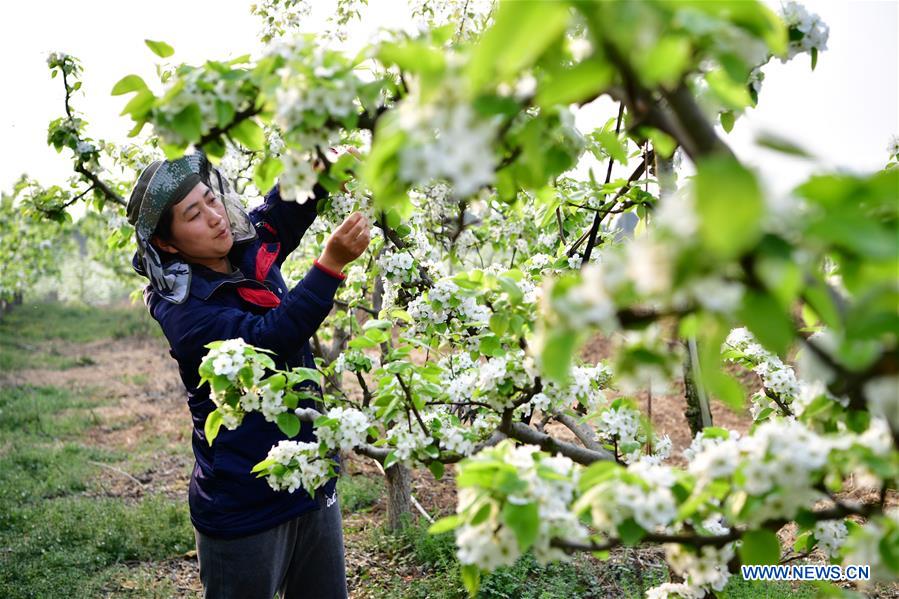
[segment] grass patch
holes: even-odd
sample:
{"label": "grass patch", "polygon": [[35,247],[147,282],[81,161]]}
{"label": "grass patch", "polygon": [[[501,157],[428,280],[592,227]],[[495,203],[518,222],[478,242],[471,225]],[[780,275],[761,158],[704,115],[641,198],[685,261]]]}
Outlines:
{"label": "grass patch", "polygon": [[24,385],[12,387],[0,387],[0,430],[6,434],[37,436],[49,438],[70,437],[99,422],[90,409],[101,402],[88,400],[81,394],[55,387],[37,387]]}
{"label": "grass patch", "polygon": [[722,593],[728,599],[812,599],[821,596],[817,584],[810,582],[799,582],[792,585],[788,582],[778,581],[744,581],[738,573],[732,576]]}
{"label": "grass patch", "polygon": [[337,483],[337,491],[343,513],[354,513],[370,509],[384,493],[385,485],[383,478],[360,475],[348,475],[341,473]]}
{"label": "grass patch", "polygon": [[128,503],[116,498],[93,498],[84,494],[90,487],[98,469],[97,463],[115,463],[131,457],[125,453],[83,445],[84,431],[98,422],[90,408],[98,404],[78,392],[51,387],[0,387],[0,575],[0,597],[93,597],[103,595],[103,587],[122,573],[123,563],[173,557],[193,548],[193,533],[185,502],[152,496]]}
{"label": "grass patch", "polygon": [[0,320],[0,371],[32,367],[63,369],[94,364],[90,356],[67,356],[56,347],[59,343],[84,343],[104,339],[117,339],[129,337],[161,337],[160,328],[143,306],[123,307],[98,307],[49,303],[35,303],[18,306]]}
{"label": "grass patch", "polygon": [[130,506],[116,499],[91,499],[75,495],[18,507],[3,505],[4,511],[11,509],[14,526],[1,526],[0,541],[5,549],[0,560],[0,595],[11,599],[21,597],[96,597],[109,578],[105,570],[132,560],[156,560],[180,554],[193,547],[193,534],[185,505],[158,497],[150,497]]}
{"label": "grass patch", "polygon": [[159,328],[143,306],[123,307],[100,307],[51,303],[35,303],[18,306],[0,321],[0,337],[14,336],[23,341],[44,341],[56,339],[78,343],[84,343],[101,339],[140,336],[159,336]]}

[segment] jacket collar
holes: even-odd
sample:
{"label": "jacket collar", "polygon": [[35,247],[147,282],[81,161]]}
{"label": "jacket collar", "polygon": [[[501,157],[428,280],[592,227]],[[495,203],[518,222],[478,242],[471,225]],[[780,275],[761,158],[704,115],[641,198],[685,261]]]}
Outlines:
{"label": "jacket collar", "polygon": [[[180,264],[187,266],[190,274],[188,280],[189,289],[188,294],[204,301],[209,299],[218,289],[224,285],[250,284],[257,287],[266,288],[265,285],[254,279],[248,278],[240,269],[236,268],[229,274],[221,273],[202,265],[185,263],[178,260]],[[239,264],[241,255],[245,248],[245,243],[235,244],[235,246],[229,254],[229,258],[232,264]],[[139,274],[146,276],[137,252],[131,261],[134,268]],[[152,289],[164,299],[171,300],[154,288]]]}
{"label": "jacket collar", "polygon": [[191,265],[194,275],[190,289],[190,294],[204,301],[209,299],[215,291],[224,285],[232,284],[233,285],[245,283],[258,283],[257,281],[247,278],[241,270],[236,268],[229,274],[220,273],[205,266],[196,264]]}

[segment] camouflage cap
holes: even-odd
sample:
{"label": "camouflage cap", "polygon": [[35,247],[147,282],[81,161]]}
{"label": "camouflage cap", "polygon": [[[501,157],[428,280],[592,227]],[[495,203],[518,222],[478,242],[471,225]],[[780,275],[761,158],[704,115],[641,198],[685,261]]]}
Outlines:
{"label": "camouflage cap", "polygon": [[142,172],[130,196],[127,208],[128,220],[135,228],[138,235],[147,240],[153,233],[162,215],[166,208],[181,201],[199,182],[209,182],[209,162],[203,153],[197,152],[175,160],[155,161]]}

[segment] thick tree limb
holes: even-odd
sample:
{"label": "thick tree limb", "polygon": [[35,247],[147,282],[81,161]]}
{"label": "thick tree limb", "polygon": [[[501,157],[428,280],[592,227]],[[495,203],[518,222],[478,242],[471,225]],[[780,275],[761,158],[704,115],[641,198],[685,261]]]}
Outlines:
{"label": "thick tree limb", "polygon": [[559,453],[582,465],[588,465],[598,461],[614,461],[614,456],[604,449],[594,450],[557,440],[549,435],[537,431],[523,424],[513,421],[509,426],[508,436],[522,442],[537,445],[544,451],[551,453]]}
{"label": "thick tree limb", "polygon": [[586,448],[597,452],[604,451],[601,445],[596,438],[595,434],[586,426],[582,425],[574,418],[568,415],[558,411],[554,411],[552,417],[565,426],[583,443]]}

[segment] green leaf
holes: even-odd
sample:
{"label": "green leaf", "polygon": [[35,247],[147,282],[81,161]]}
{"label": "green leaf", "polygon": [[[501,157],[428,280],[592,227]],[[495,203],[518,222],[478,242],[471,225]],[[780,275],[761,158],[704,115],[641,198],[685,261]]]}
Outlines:
{"label": "green leaf", "polygon": [[[153,106],[156,99],[153,93],[148,90],[139,90],[124,107],[120,115],[131,115],[132,119],[136,121],[141,121],[137,124],[141,126],[145,123],[143,120]],[[136,134],[133,130],[129,135],[129,137],[132,133]]]}
{"label": "green leaf", "polygon": [[780,557],[780,544],[776,533],[764,529],[759,530],[749,531],[743,534],[742,539],[742,543],[739,549],[739,554],[743,565],[771,565],[779,563]]}
{"label": "green leaf", "polygon": [[162,58],[166,58],[174,54],[174,50],[171,46],[164,42],[145,39],[145,44],[158,56]]}
{"label": "green leaf", "polygon": [[202,114],[197,104],[191,103],[173,117],[171,125],[172,129],[181,136],[184,141],[189,143],[199,139],[202,131]]}
{"label": "green leaf", "polygon": [[251,473],[256,473],[266,471],[272,466],[278,463],[278,461],[274,459],[267,459],[258,463],[252,468]]}
{"label": "green leaf", "polygon": [[297,367],[292,369],[291,373],[297,375],[297,382],[301,382],[309,380],[321,384],[321,373],[314,368]]}
{"label": "green leaf", "polygon": [[383,466],[385,470],[390,467],[397,463],[399,459],[394,451],[390,451],[384,461]]}
{"label": "green leaf", "polygon": [[480,568],[476,565],[469,564],[461,566],[460,571],[464,586],[472,598],[476,596],[480,582]]}
{"label": "green leaf", "polygon": [[654,87],[660,84],[670,87],[674,87],[687,67],[689,66],[691,49],[690,42],[685,36],[677,35],[669,35],[661,38],[648,53],[638,53],[635,57],[638,66],[637,71],[640,77],[647,86]]}
{"label": "green leaf", "polygon": [[472,88],[476,93],[486,86],[498,83],[521,71],[535,62],[548,46],[563,34],[569,20],[569,8],[566,3],[543,0],[534,0],[526,2],[503,2],[499,4],[494,24],[481,38],[469,63],[468,74]]}
{"label": "green leaf", "polygon": [[135,91],[147,90],[148,88],[146,84],[142,78],[136,75],[130,74],[118,81],[114,86],[111,92],[111,95],[116,96]]}
{"label": "green leaf", "polygon": [[373,328],[367,330],[364,335],[367,338],[376,344],[384,343],[386,341],[390,338],[390,332],[382,329]]}
{"label": "green leaf", "polygon": [[741,384],[737,380],[721,371],[713,371],[709,373],[703,372],[703,379],[708,387],[710,393],[716,397],[732,410],[739,413],[743,409],[745,400],[745,391]]}
{"label": "green leaf", "polygon": [[739,316],[758,340],[770,350],[780,355],[785,353],[793,339],[793,324],[790,318],[778,301],[768,294],[750,290],[745,293],[739,313]]}
{"label": "green leaf", "polygon": [[510,303],[517,306],[523,299],[523,293],[514,280],[507,277],[500,276],[497,280],[500,287],[508,296]]}
{"label": "green leaf", "polygon": [[795,261],[778,257],[761,255],[756,262],[754,270],[759,277],[770,291],[771,295],[776,298],[784,309],[788,310],[799,293],[803,280],[803,273]]}
{"label": "green leaf", "polygon": [[720,121],[724,130],[729,133],[731,132],[734,126],[735,122],[735,116],[733,112],[729,111],[725,111],[720,114]]}
{"label": "green leaf", "polygon": [[465,522],[459,514],[454,514],[439,519],[430,526],[428,530],[429,534],[435,535],[447,532],[455,529]]}
{"label": "green leaf", "polygon": [[229,102],[217,99],[216,99],[215,104],[217,121],[217,125],[221,128],[223,128],[230,124],[234,118],[235,114],[235,107]]}
{"label": "green leaf", "polygon": [[811,153],[792,141],[772,132],[762,132],[756,138],[756,143],[761,146],[782,153],[803,158],[813,158]]}
{"label": "green leaf", "polygon": [[577,334],[573,331],[560,330],[550,331],[541,355],[543,373],[551,380],[557,382],[564,382],[568,377],[568,372],[577,342]]}
{"label": "green leaf", "polygon": [[355,338],[348,343],[348,347],[352,349],[367,349],[375,347],[379,344],[364,336],[360,336]]}
{"label": "green leaf", "polygon": [[435,479],[439,480],[443,477],[445,470],[445,465],[441,462],[437,461],[433,461],[428,463],[428,467]]}
{"label": "green leaf", "polygon": [[810,52],[811,58],[811,70],[814,70],[816,68],[818,57],[818,52],[817,48],[813,47],[812,48]]}
{"label": "green leaf", "polygon": [[266,141],[265,134],[262,128],[252,119],[244,119],[229,130],[233,137],[248,149],[254,151],[261,151],[265,149]]}
{"label": "green leaf", "polygon": [[606,152],[610,156],[615,160],[622,164],[627,164],[628,158],[626,149],[619,139],[617,134],[613,131],[596,131],[593,136]]}
{"label": "green leaf", "polygon": [[214,409],[207,417],[204,428],[204,432],[208,443],[211,446],[215,438],[217,437],[219,430],[223,423],[222,413],[218,409]]}
{"label": "green leaf", "polygon": [[760,223],[764,208],[760,188],[753,174],[732,158],[717,156],[698,161],[695,180],[698,215],[700,219],[700,233],[706,247],[725,259],[736,257],[756,242],[760,234]]}
{"label": "green leaf", "polygon": [[291,438],[297,435],[300,429],[300,421],[296,414],[289,412],[285,412],[278,415],[276,421],[279,428],[287,437]]}
{"label": "green leaf", "polygon": [[645,536],[646,532],[633,518],[628,518],[620,523],[617,528],[619,539],[627,546],[634,546]]}
{"label": "green leaf", "polygon": [[380,45],[378,51],[378,57],[384,65],[397,65],[402,72],[413,73],[420,75],[425,93],[433,90],[441,79],[446,67],[446,56],[442,49],[434,47],[430,44],[417,40],[406,40],[400,43],[387,42]]}
{"label": "green leaf", "polygon": [[366,322],[362,327],[363,331],[367,331],[371,329],[376,329],[387,330],[391,329],[393,325],[392,321],[384,319],[373,319]]}
{"label": "green leaf", "polygon": [[279,158],[272,156],[267,156],[255,167],[253,178],[255,187],[262,192],[271,188],[274,183],[275,179],[283,170],[283,163]]}
{"label": "green leaf", "polygon": [[710,71],[705,75],[705,79],[710,89],[726,108],[739,111],[748,106],[752,106],[752,99],[744,82],[738,82],[733,80],[727,73],[725,69],[721,68]]}
{"label": "green leaf", "polygon": [[489,326],[490,330],[499,336],[503,335],[508,329],[509,321],[508,316],[504,313],[495,313],[490,317]]}
{"label": "green leaf", "polygon": [[505,525],[512,529],[516,536],[521,552],[526,552],[533,544],[537,537],[539,526],[539,513],[537,504],[533,502],[522,505],[518,505],[507,501],[504,505],[502,511],[502,520]]}
{"label": "green leaf", "polygon": [[663,158],[670,158],[673,154],[677,147],[677,141],[669,135],[655,128],[649,127],[645,127],[641,131],[644,135],[650,139],[654,151]]}
{"label": "green leaf", "polygon": [[606,62],[596,59],[592,59],[581,62],[572,68],[552,72],[546,81],[541,84],[535,102],[542,107],[547,107],[558,104],[567,104],[584,101],[606,88],[611,82],[615,71]]}
{"label": "green leaf", "polygon": [[494,357],[499,357],[505,354],[502,348],[499,338],[493,335],[488,335],[480,339],[479,351],[484,355]]}

